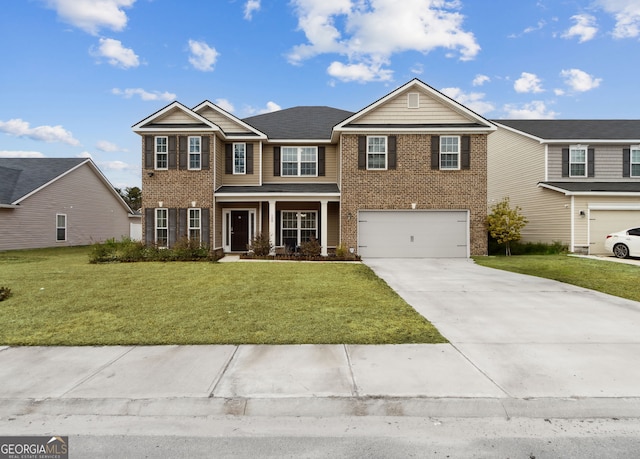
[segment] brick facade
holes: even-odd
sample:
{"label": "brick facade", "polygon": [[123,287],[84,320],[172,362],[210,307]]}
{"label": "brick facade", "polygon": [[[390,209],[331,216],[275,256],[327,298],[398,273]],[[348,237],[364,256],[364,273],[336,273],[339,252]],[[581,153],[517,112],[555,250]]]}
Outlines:
{"label": "brick facade", "polygon": [[470,255],[487,255],[487,237],[485,222],[487,203],[487,134],[471,135],[471,164],[469,170],[444,171],[431,169],[431,134],[407,134],[386,132],[379,135],[396,135],[397,143],[397,166],[395,170],[358,170],[358,134],[345,134],[341,135],[342,151],[341,182],[341,241],[345,246],[357,248],[357,220],[358,210],[372,209],[411,209],[411,204],[416,203],[416,209],[453,209],[470,211]]}

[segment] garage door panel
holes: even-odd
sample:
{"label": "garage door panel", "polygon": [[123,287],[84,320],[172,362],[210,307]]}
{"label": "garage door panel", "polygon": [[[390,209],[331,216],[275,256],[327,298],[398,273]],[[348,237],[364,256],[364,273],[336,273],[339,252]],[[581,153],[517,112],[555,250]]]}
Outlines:
{"label": "garage door panel", "polygon": [[640,210],[590,210],[589,233],[589,254],[604,254],[608,253],[604,247],[604,242],[606,235],[615,232],[629,228],[640,226]]}
{"label": "garage door panel", "polygon": [[468,257],[468,220],[466,211],[361,211],[359,215],[359,242],[358,251],[363,257],[378,258],[396,257],[407,258]]}

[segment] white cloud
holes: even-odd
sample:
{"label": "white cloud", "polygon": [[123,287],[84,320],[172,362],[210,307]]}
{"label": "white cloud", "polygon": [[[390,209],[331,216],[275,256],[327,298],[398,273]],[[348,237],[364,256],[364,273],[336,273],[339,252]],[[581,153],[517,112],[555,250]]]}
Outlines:
{"label": "white cloud", "polygon": [[56,11],[58,15],[62,20],[91,34],[95,35],[103,28],[108,28],[115,31],[120,31],[124,29],[127,23],[128,18],[122,8],[132,7],[136,0],[45,0],[47,5]]}
{"label": "white cloud", "polygon": [[0,151],[0,157],[7,158],[42,158],[46,156],[40,152],[30,151],[8,151]]}
{"label": "white cloud", "polygon": [[514,86],[515,91],[519,93],[537,93],[544,92],[541,86],[541,81],[537,75],[530,73],[526,72],[522,72],[520,78],[515,81]]}
{"label": "white cloud", "polygon": [[232,114],[235,110],[235,108],[231,102],[226,99],[222,98],[220,98],[215,100],[215,104],[219,107],[226,111]]}
{"label": "white cloud", "polygon": [[262,114],[269,113],[281,110],[281,106],[276,103],[272,101],[269,101],[264,108],[260,109],[248,106],[244,108],[244,112],[249,116],[257,115]]}
{"label": "white cloud", "polygon": [[100,38],[98,50],[92,49],[91,54],[97,57],[103,57],[108,59],[109,64],[126,69],[133,67],[138,67],[140,63],[138,57],[131,48],[125,48],[119,40],[108,38]]}
{"label": "white cloud", "polygon": [[354,81],[362,82],[381,81],[388,81],[392,79],[393,71],[386,69],[382,69],[380,65],[368,65],[364,63],[352,64],[345,64],[336,61],[331,63],[326,72],[333,77],[345,82]]}
{"label": "white cloud", "polygon": [[57,142],[65,143],[74,146],[80,145],[80,142],[74,138],[72,133],[66,130],[61,125],[53,126],[45,125],[31,128],[29,123],[20,119],[12,119],[8,121],[0,121],[0,131],[13,136],[20,137],[25,137],[34,140],[52,143]]}
{"label": "white cloud", "polygon": [[596,19],[594,16],[587,14],[579,14],[571,17],[571,19],[575,21],[575,24],[562,35],[563,38],[569,38],[578,37],[581,44],[594,38],[599,29],[596,26]]}
{"label": "white cloud", "polygon": [[119,95],[124,97],[128,99],[134,96],[138,96],[144,101],[172,101],[176,99],[176,94],[168,92],[161,92],[157,91],[149,92],[141,88],[129,88],[125,89],[113,88],[111,92],[115,95]]}
{"label": "white cloud", "polygon": [[475,86],[481,86],[485,84],[486,83],[491,81],[489,77],[485,75],[479,74],[477,74],[472,83],[474,87]]}
{"label": "white cloud", "polygon": [[495,110],[495,106],[491,103],[484,100],[485,94],[476,92],[466,93],[459,88],[453,87],[443,88],[440,91],[444,94],[477,113],[483,115],[491,112]]}
{"label": "white cloud", "polygon": [[[404,0],[399,8],[397,0],[377,0],[373,1],[351,0],[291,0],[298,18],[298,28],[305,33],[308,42],[294,47],[287,56],[291,64],[300,64],[305,60],[317,55],[329,53],[345,56],[349,64],[333,62],[330,73],[348,82],[360,73],[364,81],[384,81],[388,79],[391,71],[385,68],[393,54],[408,51],[417,51],[425,54],[439,48],[458,53],[461,60],[472,60],[480,50],[473,33],[465,31],[462,26],[464,17],[459,11],[461,4],[456,0]],[[372,70],[378,70],[378,76],[371,75]]]}
{"label": "white cloud", "polygon": [[111,142],[105,140],[101,140],[97,142],[96,147],[99,150],[105,152],[126,152],[127,150],[122,148],[115,144]]}
{"label": "white cloud", "polygon": [[612,34],[614,38],[632,38],[640,36],[640,3],[636,0],[597,0],[596,4],[600,5],[605,11],[613,15],[617,21]]}
{"label": "white cloud", "polygon": [[103,170],[123,171],[132,170],[137,170],[139,167],[139,165],[132,165],[121,161],[115,160],[117,161],[103,161],[99,162],[99,167]]}
{"label": "white cloud", "polygon": [[213,67],[219,55],[215,48],[210,47],[208,44],[202,41],[189,40],[188,44],[190,52],[189,62],[198,70],[203,71],[213,71]]}
{"label": "white cloud", "polygon": [[514,104],[506,104],[503,108],[506,113],[506,118],[513,119],[554,119],[558,114],[555,112],[548,109],[543,101],[534,101],[518,106]]}
{"label": "white cloud", "polygon": [[76,157],[81,158],[88,158],[93,159],[93,157],[91,153],[87,151],[84,151],[77,155],[76,156]]}
{"label": "white cloud", "polygon": [[565,78],[565,84],[566,84],[575,91],[584,92],[597,88],[603,80],[600,78],[595,78],[582,70],[576,69],[571,69],[567,70],[562,70],[560,75]]}
{"label": "white cloud", "polygon": [[420,75],[424,73],[424,68],[423,64],[419,63],[417,63],[410,69],[411,73],[418,75]]}
{"label": "white cloud", "polygon": [[253,13],[260,10],[261,6],[261,0],[249,0],[245,3],[244,10],[244,19],[249,20],[251,20],[253,16]]}

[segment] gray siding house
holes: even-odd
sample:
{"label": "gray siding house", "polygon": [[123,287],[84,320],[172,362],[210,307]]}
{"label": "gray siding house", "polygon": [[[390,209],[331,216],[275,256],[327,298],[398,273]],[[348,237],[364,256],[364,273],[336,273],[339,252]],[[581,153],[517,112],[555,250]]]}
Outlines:
{"label": "gray siding house", "polygon": [[0,158],[0,250],[86,245],[112,238],[119,238],[130,235],[133,227],[140,226],[140,216],[136,216],[93,162],[85,158]]}
{"label": "gray siding house", "polygon": [[567,244],[571,252],[604,254],[604,240],[608,233],[640,225],[640,120],[494,120],[499,129],[488,138],[488,198],[490,206],[508,196],[513,207],[518,204],[529,221],[522,234],[524,242],[561,242]]}

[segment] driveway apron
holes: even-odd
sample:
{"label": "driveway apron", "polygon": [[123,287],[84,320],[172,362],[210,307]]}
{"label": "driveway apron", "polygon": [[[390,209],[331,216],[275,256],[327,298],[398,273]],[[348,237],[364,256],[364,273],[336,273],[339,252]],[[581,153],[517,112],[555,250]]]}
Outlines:
{"label": "driveway apron", "polygon": [[435,325],[457,351],[511,397],[640,397],[640,303],[545,279],[522,275],[479,266],[471,259],[366,259],[365,263],[406,301]]}

